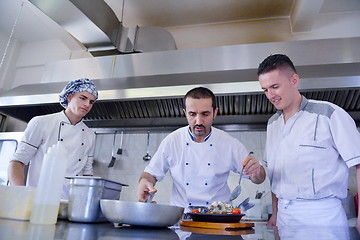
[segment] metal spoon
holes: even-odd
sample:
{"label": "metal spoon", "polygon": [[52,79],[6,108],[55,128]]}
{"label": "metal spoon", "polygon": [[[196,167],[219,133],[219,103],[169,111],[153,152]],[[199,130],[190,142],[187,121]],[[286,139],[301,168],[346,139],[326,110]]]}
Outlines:
{"label": "metal spoon", "polygon": [[[240,173],[240,177],[239,182],[235,189],[232,192],[230,196],[229,200],[232,201],[238,197],[240,195],[241,191],[241,181],[243,173],[243,168]],[[254,154],[252,153],[254,152],[251,152],[250,151],[249,156]]]}
{"label": "metal spoon", "polygon": [[149,153],[149,144],[150,132],[148,132],[147,143],[147,152],[145,156],[143,158],[144,161],[148,161],[151,160],[151,157]]}
{"label": "metal spoon", "polygon": [[151,203],[153,198],[155,194],[155,193],[148,192],[149,197],[145,200],[145,203]]}

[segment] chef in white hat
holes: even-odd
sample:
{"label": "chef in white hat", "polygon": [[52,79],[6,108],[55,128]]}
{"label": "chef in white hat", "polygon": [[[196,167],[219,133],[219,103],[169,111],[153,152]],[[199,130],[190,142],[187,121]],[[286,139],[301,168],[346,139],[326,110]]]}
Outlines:
{"label": "chef in white hat", "polygon": [[[10,161],[8,172],[10,185],[25,185],[25,180],[24,167],[30,163],[26,181],[26,185],[36,187],[38,183],[41,168],[44,156],[48,148],[60,141],[62,141],[69,151],[68,164],[66,172],[67,176],[80,176],[85,175],[90,176],[94,174],[92,169],[95,140],[95,133],[87,127],[82,120],[85,116],[92,108],[98,97],[98,93],[94,84],[90,79],[83,78],[69,82],[62,91],[59,96],[60,103],[65,109],[56,113],[41,116],[37,116],[30,120],[24,133],[22,140],[19,144],[17,149]],[[68,184],[64,184],[64,190],[62,196],[63,200],[68,198]]]}

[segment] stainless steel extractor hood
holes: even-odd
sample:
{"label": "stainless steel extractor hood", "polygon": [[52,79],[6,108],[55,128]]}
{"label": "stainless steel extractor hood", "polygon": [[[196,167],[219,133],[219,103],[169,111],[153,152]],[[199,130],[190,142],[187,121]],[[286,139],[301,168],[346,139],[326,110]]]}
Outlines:
{"label": "stainless steel extractor hood", "polygon": [[219,108],[219,114],[214,125],[243,125],[248,129],[264,127],[268,118],[275,110],[265,97],[257,81],[256,70],[260,62],[267,56],[273,53],[285,53],[292,58],[302,79],[300,89],[306,97],[334,102],[350,113],[359,124],[360,120],[360,38],[348,38],[346,39],[333,39],[254,44],[195,49],[143,53],[138,54],[107,56],[84,59],[68,60],[50,63],[46,67],[41,84],[27,85],[20,86],[0,95],[0,112],[7,115],[26,121],[37,115],[47,114],[61,110],[58,100],[58,94],[68,81],[82,77],[87,77],[93,79],[99,91],[99,99],[84,121],[92,128],[109,127],[176,127],[186,124],[182,111],[182,96],[193,87],[201,85],[211,88],[216,95]]}
{"label": "stainless steel extractor hood", "polygon": [[215,125],[242,126],[247,129],[264,128],[267,120],[274,112],[274,108],[269,103],[262,92],[257,81],[256,70],[260,62],[267,56],[274,53],[284,53],[289,55],[294,62],[302,79],[300,88],[306,97],[331,101],[341,106],[360,123],[360,101],[359,97],[360,79],[360,38],[332,39],[266,43],[183,50],[177,50],[173,37],[164,29],[156,27],[138,28],[125,28],[104,0],[59,0],[55,1],[41,0],[28,0],[35,6],[60,25],[86,47],[95,58],[67,60],[47,64],[41,84],[23,85],[0,94],[0,112],[27,122],[34,116],[56,112],[62,109],[58,102],[58,94],[68,81],[83,77],[87,77],[93,79],[99,91],[99,99],[84,121],[91,127],[176,127],[187,124],[182,112],[182,96],[193,87],[201,85],[211,88],[216,95],[219,108],[219,115],[215,121]]}
{"label": "stainless steel extractor hood", "polygon": [[176,49],[175,41],[171,34],[163,28],[154,26],[129,28],[124,26],[118,19],[113,11],[104,0],[58,0],[49,2],[48,0],[28,0],[43,12],[50,18],[57,23],[84,45],[93,56],[100,56],[120,54],[127,54],[141,52],[166,51]]}

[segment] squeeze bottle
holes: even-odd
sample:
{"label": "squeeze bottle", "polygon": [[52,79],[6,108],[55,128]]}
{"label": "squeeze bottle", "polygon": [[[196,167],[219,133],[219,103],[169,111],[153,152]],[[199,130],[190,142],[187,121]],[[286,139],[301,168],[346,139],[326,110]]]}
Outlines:
{"label": "squeeze bottle", "polygon": [[35,198],[31,215],[30,222],[34,224],[55,224],[57,220],[60,202],[65,176],[66,169],[67,165],[67,151],[62,142],[59,141],[58,143],[49,148],[47,152],[44,157],[43,162],[40,173],[39,181],[36,190]]}

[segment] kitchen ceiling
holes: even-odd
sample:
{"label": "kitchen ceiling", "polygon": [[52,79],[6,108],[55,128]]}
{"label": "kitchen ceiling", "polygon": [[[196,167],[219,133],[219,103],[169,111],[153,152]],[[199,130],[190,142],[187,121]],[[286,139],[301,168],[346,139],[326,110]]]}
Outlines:
{"label": "kitchen ceiling", "polygon": [[[113,86],[114,90],[127,92],[118,98],[100,99],[86,119],[87,124],[92,127],[144,127],[179,126],[186,123],[182,113],[181,97],[180,90],[172,95],[173,90],[182,89],[181,93],[185,92],[184,87],[191,87],[199,84],[207,85],[217,93],[217,99],[220,109],[216,124],[223,125],[240,124],[249,129],[259,126],[263,128],[267,120],[274,110],[259,89],[229,94],[229,83],[239,81],[240,76],[246,81],[256,81],[256,65],[263,57],[258,49],[262,49],[264,54],[267,48],[292,50],[300,45],[313,49],[313,56],[304,57],[299,49],[292,52],[296,62],[300,62],[299,70],[307,83],[311,83],[313,78],[330,80],[334,77],[342,77],[341,86],[330,84],[327,88],[323,86],[308,87],[304,86],[303,91],[305,96],[334,102],[345,108],[356,120],[360,121],[359,107],[360,103],[358,90],[359,62],[358,50],[347,46],[349,42],[357,43],[359,39],[349,39],[340,42],[342,47],[334,52],[333,47],[328,50],[326,46],[333,46],[314,41],[284,44],[285,48],[278,48],[273,45],[251,45],[254,41],[247,45],[226,48],[221,45],[209,50],[207,54],[200,53],[203,63],[200,70],[186,72],[176,71],[142,74],[144,66],[141,59],[153,59],[154,55],[135,56],[127,62],[133,64],[130,72],[134,71],[133,75],[112,78],[118,82]],[[273,19],[288,19],[292,33],[310,31],[318,15],[330,13],[349,13],[360,12],[360,1],[354,0],[310,0],[275,0],[271,1],[257,0],[185,0],[179,1],[157,0],[105,0],[125,27],[148,26],[157,26],[172,31],[190,26],[201,26],[234,22],[259,21]],[[20,15],[12,37],[24,44],[59,39],[74,51],[84,47],[79,41],[75,41],[67,31],[44,14],[28,1],[12,0],[1,0],[0,5],[0,30],[10,34],[17,15]],[[28,122],[32,116],[59,111],[61,107],[54,102],[35,102],[36,96],[29,89],[36,89],[38,95],[49,99],[48,93],[56,96],[58,89],[49,83],[51,90],[47,90],[46,84],[24,85],[0,95],[1,112]],[[212,51],[217,56],[226,57],[226,52],[236,51],[247,54],[243,57],[248,61],[239,66],[233,66],[232,56],[228,57],[222,62],[218,59],[209,65],[206,59]],[[28,98],[31,104],[17,105],[13,103],[4,104],[9,96]],[[127,89],[155,93],[151,96],[128,98]],[[178,42],[179,49],[172,55],[187,53],[186,45]],[[102,87],[104,81],[111,77],[101,76],[93,78]],[[157,93],[165,86],[172,86],[165,97]],[[315,50],[318,45],[324,45],[321,54]],[[220,61],[223,68],[216,69],[216,61]],[[169,69],[173,67],[170,63],[176,63],[173,58],[168,64]],[[347,83],[347,77],[351,78],[349,86]],[[200,41],[197,46],[203,47]],[[62,73],[55,75],[60,78]],[[65,17],[67,12],[61,12]],[[189,60],[181,58],[182,62]],[[227,88],[225,92],[220,89]],[[111,89],[100,89],[106,91]]]}
{"label": "kitchen ceiling", "polygon": [[[302,24],[298,29],[310,28],[317,15],[336,12],[356,12],[360,11],[360,1],[356,0],[324,0],[306,1],[284,0],[273,0],[269,1],[259,0],[185,0],[178,1],[159,0],[104,0],[111,7],[118,18],[126,27],[147,26],[157,26],[166,28],[170,28],[193,25],[203,25],[227,22],[249,21],[258,20],[295,17],[293,9],[295,2],[308,2],[311,4],[305,4],[296,12],[297,24]],[[30,3],[25,0],[2,0],[0,3],[0,29],[10,34],[17,15],[21,12],[13,38],[25,43],[50,40],[59,38],[66,42],[69,42],[69,36],[64,29],[54,22],[50,20]],[[24,7],[20,9],[21,3],[24,3]],[[318,7],[318,12],[313,11]]]}

